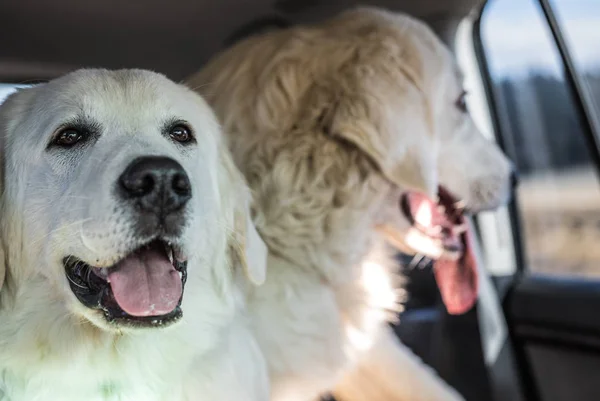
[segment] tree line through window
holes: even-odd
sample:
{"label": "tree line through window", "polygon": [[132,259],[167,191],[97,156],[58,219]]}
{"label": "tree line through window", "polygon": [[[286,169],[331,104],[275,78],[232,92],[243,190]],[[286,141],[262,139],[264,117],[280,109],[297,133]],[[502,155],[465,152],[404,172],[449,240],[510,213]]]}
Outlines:
{"label": "tree line through window", "polygon": [[[600,276],[600,247],[596,246],[600,239],[600,186],[588,144],[583,134],[582,127],[556,46],[549,27],[536,0],[491,0],[486,7],[481,23],[482,41],[493,85],[501,128],[509,152],[521,174],[521,183],[518,190],[518,202],[523,232],[527,266],[532,271],[557,274]],[[583,39],[570,36],[568,44],[578,43],[573,52],[578,66],[592,98],[596,99],[594,109],[600,116],[600,53],[596,52],[598,42],[590,41],[587,36]],[[568,29],[568,20],[577,17],[577,32],[588,32],[582,26],[600,26],[600,3],[586,0],[554,0],[552,4],[558,8],[570,8],[559,20]]]}

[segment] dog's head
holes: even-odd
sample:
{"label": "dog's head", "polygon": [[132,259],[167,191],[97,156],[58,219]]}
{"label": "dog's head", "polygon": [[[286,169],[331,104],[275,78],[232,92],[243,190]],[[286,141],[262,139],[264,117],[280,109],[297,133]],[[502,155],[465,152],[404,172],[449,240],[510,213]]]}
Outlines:
{"label": "dog's head", "polygon": [[409,17],[374,9],[357,9],[343,14],[319,26],[294,28],[260,35],[241,42],[211,61],[205,69],[188,82],[203,91],[222,119],[231,138],[231,149],[254,190],[260,207],[256,221],[270,248],[304,263],[323,250],[330,253],[325,257],[315,257],[315,261],[338,260],[362,254],[369,237],[376,229],[404,252],[421,252],[438,260],[436,271],[445,300],[461,296],[453,289],[468,288],[468,296],[448,308],[455,311],[464,310],[473,302],[477,283],[473,257],[465,230],[464,209],[476,212],[497,207],[508,200],[511,190],[512,165],[498,148],[479,133],[467,111],[461,79],[450,52],[426,25]]}
{"label": "dog's head", "polygon": [[367,8],[362,8],[343,13],[331,22],[330,31],[355,39],[351,58],[347,59],[339,77],[331,80],[338,91],[331,118],[330,127],[332,134],[350,142],[369,155],[386,178],[402,189],[419,191],[431,197],[438,195],[440,185],[445,187],[475,212],[495,208],[507,202],[511,194],[510,177],[512,173],[512,165],[496,145],[483,137],[471,119],[466,106],[466,93],[462,84],[462,76],[450,52],[425,24],[408,16]]}
{"label": "dog's head", "polygon": [[[64,305],[64,313],[85,319],[106,330],[142,327],[165,327],[180,319],[186,306],[195,309],[198,292],[219,294],[234,278],[233,264],[246,265],[245,248],[247,233],[254,236],[250,241],[259,251],[262,244],[246,223],[248,199],[245,186],[220,139],[220,130],[211,110],[199,96],[158,74],[139,70],[80,70],[45,84],[16,92],[0,108],[3,167],[1,223],[6,281],[2,290],[3,308],[12,301],[18,308],[23,299],[40,298],[49,305]],[[253,281],[262,281],[264,264],[255,263],[245,270]]]}

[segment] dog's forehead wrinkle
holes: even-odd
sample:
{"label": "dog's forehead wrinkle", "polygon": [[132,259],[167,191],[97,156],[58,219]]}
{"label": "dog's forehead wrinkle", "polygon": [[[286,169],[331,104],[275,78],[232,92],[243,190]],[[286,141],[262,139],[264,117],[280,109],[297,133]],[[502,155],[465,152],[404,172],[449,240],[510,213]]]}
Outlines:
{"label": "dog's forehead wrinkle", "polygon": [[40,104],[30,103],[23,112],[24,115],[36,115],[35,119],[25,118],[21,121],[16,122],[14,127],[7,132],[11,135],[6,136],[6,145],[11,149],[17,150],[21,148],[30,150],[46,147],[46,139],[52,132],[52,127],[58,125],[58,119],[54,113],[46,109]]}
{"label": "dog's forehead wrinkle", "polygon": [[72,109],[74,113],[78,112],[84,117],[88,117],[107,122],[116,122],[122,125],[154,125],[158,127],[162,120],[178,114],[175,110],[179,99],[184,92],[180,87],[165,78],[161,75],[142,71],[102,71],[97,75],[97,71],[79,71],[47,85],[45,96],[60,100],[52,103],[58,104],[67,109]]}

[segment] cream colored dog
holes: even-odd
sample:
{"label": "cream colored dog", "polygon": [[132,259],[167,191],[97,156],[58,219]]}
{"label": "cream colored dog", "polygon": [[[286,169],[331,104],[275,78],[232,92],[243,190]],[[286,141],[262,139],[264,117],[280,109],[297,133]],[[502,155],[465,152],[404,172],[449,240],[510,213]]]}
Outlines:
{"label": "cream colored dog", "polygon": [[243,40],[214,59],[187,83],[205,95],[224,125],[237,164],[243,170],[254,193],[256,205],[254,220],[269,249],[267,283],[251,292],[249,298],[253,327],[270,367],[273,401],[311,400],[336,387],[336,396],[343,399],[386,400],[455,400],[462,399],[401,345],[387,326],[390,311],[396,311],[400,282],[395,276],[395,263],[387,246],[391,243],[403,251],[423,253],[435,259],[436,277],[449,312],[462,313],[470,309],[477,296],[477,272],[463,210],[475,212],[499,206],[509,199],[511,166],[499,149],[480,135],[467,113],[460,75],[449,51],[426,25],[407,16],[374,9],[356,9],[319,25],[271,32]]}
{"label": "cream colored dog", "polygon": [[0,106],[1,153],[3,170],[0,229],[3,286],[0,295],[0,401],[126,401],[269,400],[266,364],[243,319],[245,282],[243,269],[253,282],[263,281],[266,249],[247,220],[248,190],[222,142],[219,127],[209,107],[198,95],[158,74],[137,70],[81,70],[43,85],[17,91]]}

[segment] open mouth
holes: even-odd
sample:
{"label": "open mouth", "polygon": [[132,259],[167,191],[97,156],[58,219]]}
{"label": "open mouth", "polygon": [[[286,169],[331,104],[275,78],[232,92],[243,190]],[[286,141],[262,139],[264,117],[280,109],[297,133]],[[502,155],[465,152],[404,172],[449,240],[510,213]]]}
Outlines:
{"label": "open mouth", "polygon": [[155,240],[132,252],[113,266],[107,267],[98,267],[92,266],[72,256],[66,257],[63,261],[67,278],[74,294],[83,305],[91,309],[102,310],[106,319],[110,323],[136,327],[153,327],[164,326],[174,323],[182,317],[181,303],[187,274],[187,261],[182,257],[180,249],[162,240]]}
{"label": "open mouth", "polygon": [[465,216],[464,204],[443,187],[438,187],[438,198],[434,200],[419,192],[410,191],[403,194],[400,205],[403,213],[409,221],[411,227],[406,234],[401,237],[390,229],[384,227],[380,230],[402,251],[422,255],[433,260],[435,278],[447,311],[451,314],[463,314],[470,310],[477,300],[478,286],[477,264],[470,237],[470,228]]}

